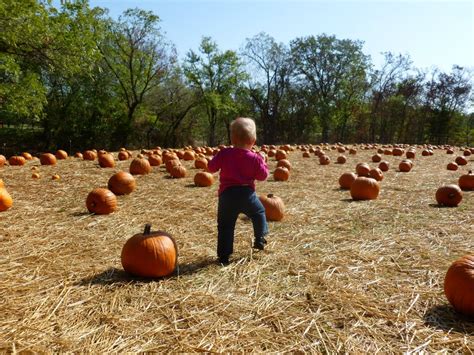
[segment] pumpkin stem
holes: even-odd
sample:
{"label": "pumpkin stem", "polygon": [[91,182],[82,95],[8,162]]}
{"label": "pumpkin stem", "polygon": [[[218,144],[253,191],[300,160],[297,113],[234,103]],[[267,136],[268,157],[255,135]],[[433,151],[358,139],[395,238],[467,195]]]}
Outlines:
{"label": "pumpkin stem", "polygon": [[151,232],[151,224],[146,224],[144,229],[144,233],[142,234],[146,235],[149,235]]}
{"label": "pumpkin stem", "polygon": [[271,193],[267,195],[268,198],[272,198],[274,195]]}

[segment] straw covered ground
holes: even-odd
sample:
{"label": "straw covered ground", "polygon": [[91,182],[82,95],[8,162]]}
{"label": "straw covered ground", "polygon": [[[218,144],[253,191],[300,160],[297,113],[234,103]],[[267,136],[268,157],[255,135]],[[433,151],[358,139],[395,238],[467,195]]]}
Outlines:
{"label": "straw covered ground", "polygon": [[[333,163],[339,154],[334,149],[327,152],[333,162],[322,167],[317,157],[303,158],[300,151],[290,152],[289,157],[293,167],[289,182],[275,182],[272,177],[257,185],[257,193],[274,193],[286,203],[286,216],[282,222],[271,222],[266,251],[252,251],[252,225],[243,217],[237,222],[235,250],[228,267],[216,264],[216,232],[217,182],[210,188],[193,187],[194,167],[187,161],[188,178],[170,179],[163,167],[155,168],[152,174],[137,177],[137,189],[130,196],[118,197],[118,210],[111,215],[99,216],[88,214],[85,204],[86,195],[95,187],[106,187],[109,176],[121,169],[128,170],[130,161],[117,162],[115,169],[101,169],[97,163],[70,158],[52,167],[40,165],[38,160],[28,162],[26,166],[0,168],[0,175],[14,200],[13,207],[0,215],[0,352],[134,352],[145,351],[190,352],[285,352],[290,351],[324,353],[349,352],[474,352],[474,322],[455,313],[443,294],[443,280],[449,265],[460,256],[474,253],[474,192],[466,192],[458,208],[438,208],[434,197],[436,189],[443,184],[457,183],[459,176],[474,166],[473,155],[467,165],[454,172],[445,168],[460,152],[448,156],[444,150],[435,150],[433,156],[422,157],[419,147],[413,170],[407,174],[396,171],[401,157],[383,156],[392,165],[382,182],[379,199],[371,201],[353,202],[348,191],[339,190],[338,179],[343,172],[354,171],[357,162],[369,162],[375,150],[360,150],[343,165]],[[179,248],[179,270],[176,275],[160,280],[143,280],[130,277],[123,271],[120,260],[121,247],[130,236],[142,232],[145,223],[152,223],[152,230],[163,229],[174,236]],[[31,166],[39,166],[40,180],[31,179]],[[58,182],[50,179],[55,172],[62,177]],[[270,158],[269,167],[274,170],[276,162]]]}

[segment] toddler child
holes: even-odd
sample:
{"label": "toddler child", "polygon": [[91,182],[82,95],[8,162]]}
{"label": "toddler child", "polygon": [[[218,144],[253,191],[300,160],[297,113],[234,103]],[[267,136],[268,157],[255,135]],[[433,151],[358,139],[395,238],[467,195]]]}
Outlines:
{"label": "toddler child", "polygon": [[255,192],[255,180],[264,181],[268,176],[268,168],[263,157],[251,150],[256,141],[256,125],[252,119],[239,117],[230,123],[231,140],[233,147],[220,150],[208,164],[208,170],[212,173],[220,171],[220,181],[217,219],[218,227],[217,253],[220,263],[227,265],[229,261],[229,257],[233,251],[234,229],[239,213],[243,213],[251,219],[254,231],[254,248],[264,251],[264,245],[266,241],[264,237],[268,232],[265,210]]}

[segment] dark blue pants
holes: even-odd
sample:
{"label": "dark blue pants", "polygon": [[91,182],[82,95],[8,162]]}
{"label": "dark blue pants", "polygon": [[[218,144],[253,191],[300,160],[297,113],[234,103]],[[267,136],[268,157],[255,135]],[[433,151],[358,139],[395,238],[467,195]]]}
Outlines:
{"label": "dark blue pants", "polygon": [[217,254],[220,258],[229,256],[233,251],[234,232],[235,226],[239,213],[243,213],[251,219],[254,231],[254,237],[256,241],[261,241],[268,232],[268,227],[265,214],[265,209],[252,188],[247,186],[234,186],[226,189],[220,194],[218,204],[218,233]]}

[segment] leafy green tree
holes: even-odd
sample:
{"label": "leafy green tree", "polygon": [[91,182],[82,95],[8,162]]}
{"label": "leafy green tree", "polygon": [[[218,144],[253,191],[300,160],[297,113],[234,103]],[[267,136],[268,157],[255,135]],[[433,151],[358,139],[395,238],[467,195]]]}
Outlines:
{"label": "leafy green tree", "polygon": [[133,124],[135,119],[134,115],[137,109],[144,101],[146,97],[154,88],[158,86],[175,60],[174,49],[165,39],[158,25],[159,17],[148,11],[137,9],[129,9],[124,12],[117,22],[110,20],[107,30],[107,36],[103,42],[98,43],[98,47],[108,68],[116,81],[116,90],[122,98],[126,108],[125,116],[117,130],[117,134],[122,145],[126,145]]}
{"label": "leafy green tree", "polygon": [[216,145],[216,130],[219,122],[223,121],[225,116],[232,112],[236,111],[235,95],[242,81],[246,78],[246,73],[242,70],[242,65],[236,53],[230,50],[223,52],[219,50],[217,44],[208,37],[204,37],[199,48],[200,54],[196,53],[192,50],[188,52],[184,65],[184,72],[191,87],[196,90],[203,107],[205,110],[209,129],[208,144],[212,146]]}
{"label": "leafy green tree", "polygon": [[362,52],[362,41],[340,40],[335,37],[323,34],[316,37],[312,36],[294,39],[290,44],[292,56],[295,66],[296,73],[306,86],[308,91],[312,94],[316,111],[321,125],[323,142],[329,140],[331,131],[334,127],[334,122],[336,115],[336,109],[342,101],[355,94],[349,91],[359,87],[364,87],[363,83],[354,86],[353,82],[362,83],[366,80],[366,74],[369,64],[369,57]]}
{"label": "leafy green tree", "polygon": [[280,114],[281,114],[283,98],[288,88],[293,68],[289,56],[289,51],[287,47],[281,43],[279,44],[270,36],[264,33],[260,33],[251,39],[247,39],[243,52],[243,56],[247,59],[248,72],[250,73],[248,83],[250,96],[254,101],[257,107],[263,130],[263,141],[268,144],[274,144],[278,130],[278,125],[281,121]]}

